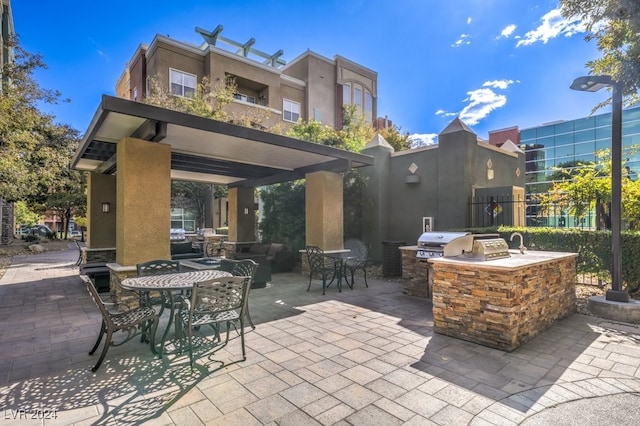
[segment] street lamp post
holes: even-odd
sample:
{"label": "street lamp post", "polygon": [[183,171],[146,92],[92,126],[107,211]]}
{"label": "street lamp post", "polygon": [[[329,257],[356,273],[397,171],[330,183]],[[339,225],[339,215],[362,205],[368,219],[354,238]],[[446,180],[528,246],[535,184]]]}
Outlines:
{"label": "street lamp post", "polygon": [[629,295],[622,287],[621,219],[621,212],[622,140],[622,96],[620,84],[607,75],[601,76],[586,76],[576,78],[570,86],[573,90],[593,92],[597,91],[604,87],[612,87],[612,134],[611,138],[612,184],[611,207],[612,255],[612,265],[611,269],[612,279],[612,289],[606,292],[606,301],[629,302]]}

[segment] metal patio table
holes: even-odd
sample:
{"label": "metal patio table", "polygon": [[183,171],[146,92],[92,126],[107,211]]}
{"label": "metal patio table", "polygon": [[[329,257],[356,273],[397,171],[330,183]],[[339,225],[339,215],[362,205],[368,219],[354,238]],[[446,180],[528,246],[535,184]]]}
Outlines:
{"label": "metal patio table", "polygon": [[154,275],[139,277],[134,277],[125,279],[121,282],[121,286],[126,289],[140,292],[159,291],[163,298],[167,298],[171,307],[170,317],[166,328],[163,334],[158,353],[158,357],[162,356],[167,335],[172,324],[175,312],[175,305],[173,299],[173,292],[177,290],[191,290],[196,282],[200,282],[223,277],[232,277],[231,273],[223,271],[211,269],[204,270]]}
{"label": "metal patio table", "polygon": [[337,274],[338,284],[337,282],[338,289],[341,293],[342,283],[342,278],[344,277],[348,287],[351,289],[353,289],[352,283],[351,285],[346,275],[346,262],[349,260],[358,259],[357,255],[349,252],[326,253],[325,251],[324,256],[332,259],[338,263]]}

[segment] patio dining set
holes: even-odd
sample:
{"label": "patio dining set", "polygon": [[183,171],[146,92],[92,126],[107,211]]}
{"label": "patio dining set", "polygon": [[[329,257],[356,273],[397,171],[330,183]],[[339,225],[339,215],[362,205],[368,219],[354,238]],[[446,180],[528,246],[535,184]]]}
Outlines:
{"label": "patio dining set", "polygon": [[[114,306],[103,299],[91,277],[85,273],[80,275],[102,315],[101,329],[94,345],[89,354],[95,354],[104,337],[105,341],[97,362],[92,368],[93,373],[99,369],[110,347],[120,346],[139,335],[142,343],[147,343],[156,358],[161,358],[167,353],[166,346],[170,331],[173,325],[173,353],[180,354],[188,352],[191,368],[195,367],[194,346],[206,344],[213,347],[213,353],[228,344],[232,326],[240,337],[243,362],[246,358],[244,328],[247,323],[255,329],[249,310],[248,298],[259,264],[251,259],[238,260],[213,257],[206,258],[208,267],[200,270],[185,270],[180,260],[153,260],[136,265],[136,276],[122,280],[121,285],[124,289],[138,292],[138,307],[121,312],[113,310]],[[325,252],[317,246],[307,246],[306,251],[309,268],[309,291],[313,277],[321,277],[324,296],[327,287],[336,281],[338,292],[342,292],[342,279],[352,290],[356,271],[362,270],[367,288],[366,269],[368,261],[366,247],[359,245],[353,245],[344,251],[336,252]],[[160,335],[160,317],[168,310],[168,320]],[[210,326],[209,335],[203,335],[204,326]],[[227,332],[224,342],[220,336],[223,330]]]}

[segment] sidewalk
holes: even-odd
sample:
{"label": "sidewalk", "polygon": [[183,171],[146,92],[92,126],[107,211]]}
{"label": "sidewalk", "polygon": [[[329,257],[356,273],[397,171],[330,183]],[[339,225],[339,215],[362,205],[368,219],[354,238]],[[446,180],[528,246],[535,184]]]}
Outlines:
{"label": "sidewalk", "polygon": [[[512,425],[519,424],[640,425],[640,327],[577,314],[559,322],[514,352],[508,353],[433,333],[430,301],[403,295],[401,283],[369,279],[369,289],[358,279],[352,291],[346,287],[341,294],[332,285],[322,297],[321,281],[315,280],[307,293],[308,278],[295,273],[275,274],[267,288],[251,290],[250,311],[257,329],[246,331],[247,361],[235,363],[240,357],[240,340],[234,337],[227,347],[211,355],[203,354],[192,372],[187,356],[168,356],[156,361],[147,346],[135,339],[120,347],[111,348],[100,370],[94,375],[90,370],[96,358],[87,354],[99,331],[100,315],[79,278],[75,262],[78,250],[16,257],[0,283],[0,425],[50,424],[257,425]],[[36,419],[54,413],[56,418]]]}

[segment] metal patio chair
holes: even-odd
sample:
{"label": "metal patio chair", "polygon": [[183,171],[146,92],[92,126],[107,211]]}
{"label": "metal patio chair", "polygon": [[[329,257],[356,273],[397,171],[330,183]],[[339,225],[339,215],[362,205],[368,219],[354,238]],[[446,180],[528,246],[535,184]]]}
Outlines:
{"label": "metal patio chair", "polygon": [[[369,262],[368,255],[368,247],[362,242],[358,240],[347,240],[344,245],[346,249],[350,249],[350,253],[355,257],[345,260],[344,264],[345,272],[349,272],[351,277],[351,287],[353,287],[355,271],[362,270],[366,287],[368,287],[366,271]],[[344,276],[347,280],[348,277]]]}
{"label": "metal patio chair", "polygon": [[[182,267],[179,261],[160,259],[158,260],[153,260],[137,264],[136,269],[138,277],[182,272]],[[170,308],[171,303],[177,303],[181,302],[181,293],[175,293],[176,300],[166,300],[162,294],[158,295],[151,295],[150,292],[140,293],[140,305],[150,307],[154,305],[161,305],[161,309],[158,315],[161,315],[165,306]]]}
{"label": "metal patio chair", "polygon": [[247,295],[245,299],[246,304],[244,312],[247,319],[253,330],[255,326],[250,316],[248,297],[248,294],[254,281],[256,271],[258,267],[258,263],[251,259],[236,260],[228,259],[222,259],[220,270],[229,272],[234,276],[246,276],[250,277],[250,285],[247,291]]}
{"label": "metal patio chair", "polygon": [[[85,275],[80,275],[96,305],[99,309],[102,315],[102,319],[101,328],[97,340],[88,355],[93,355],[101,343],[103,336],[107,336],[100,356],[92,371],[96,372],[101,365],[110,346],[120,346],[140,334],[143,336],[143,341],[148,340],[146,336],[151,335],[150,344],[152,352],[156,355],[155,344],[155,333],[158,325],[159,317],[151,307],[141,307],[132,309],[125,312],[110,312],[101,298],[90,278]],[[126,333],[122,341],[115,342],[113,338],[117,331],[122,331]]]}
{"label": "metal patio chair", "polygon": [[251,283],[250,276],[239,276],[237,277],[227,277],[195,283],[190,298],[185,300],[185,308],[176,317],[176,328],[181,348],[187,347],[192,369],[194,364],[193,350],[194,346],[194,332],[202,329],[201,326],[210,325],[215,332],[215,340],[221,341],[219,332],[221,324],[226,324],[226,339],[224,345],[228,344],[230,329],[232,325],[241,337],[242,361],[246,360],[246,356],[244,336],[244,324],[246,301]]}
{"label": "metal patio chair", "polygon": [[[307,257],[309,265],[309,284],[307,290],[308,292],[310,288],[312,279],[316,273],[321,276],[323,287],[323,296],[327,287],[332,284],[337,276],[340,262],[326,257],[323,250],[317,246],[307,246],[306,249]],[[327,280],[330,275],[332,280],[327,285]]]}

